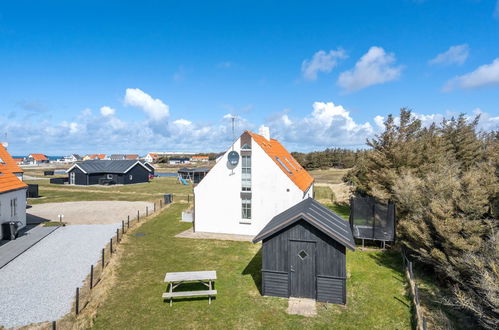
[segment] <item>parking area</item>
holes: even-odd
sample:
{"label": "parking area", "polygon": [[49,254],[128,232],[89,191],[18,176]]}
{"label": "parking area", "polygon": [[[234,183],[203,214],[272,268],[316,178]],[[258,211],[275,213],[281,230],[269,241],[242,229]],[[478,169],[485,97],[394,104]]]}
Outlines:
{"label": "parking area", "polygon": [[146,215],[146,208],[151,214],[155,206],[151,202],[105,201],[81,201],[33,205],[27,209],[27,221],[31,230],[17,240],[3,245],[2,249],[15,252],[14,248],[21,244],[23,239],[34,237],[34,230],[56,229],[56,227],[34,227],[43,222],[50,221],[58,221],[58,214],[64,214],[63,221],[70,225],[58,229],[43,237],[22,251],[0,269],[0,277],[2,281],[0,299],[0,327],[16,327],[46,321],[56,320],[69,312],[74,301],[75,289],[81,285],[88,274],[90,265],[99,260],[102,249],[120,226],[123,219],[136,217],[139,210],[141,216]]}
{"label": "parking area", "polygon": [[27,209],[28,218],[41,218],[50,221],[59,221],[58,214],[64,215],[63,222],[70,224],[108,224],[119,223],[123,220],[126,220],[128,215],[132,218],[136,216],[139,210],[141,216],[146,214],[146,207],[151,214],[154,206],[152,202],[135,201],[137,202],[121,201],[80,201],[76,202],[48,203],[34,205]]}
{"label": "parking area", "polygon": [[2,291],[0,295],[0,326],[8,328],[46,321],[56,320],[70,311],[74,299],[76,286],[81,286],[89,271],[89,267],[99,259],[101,250],[113,235],[120,224],[99,224],[95,225],[78,225],[62,227],[52,233],[13,260],[0,270],[0,277],[2,281]]}

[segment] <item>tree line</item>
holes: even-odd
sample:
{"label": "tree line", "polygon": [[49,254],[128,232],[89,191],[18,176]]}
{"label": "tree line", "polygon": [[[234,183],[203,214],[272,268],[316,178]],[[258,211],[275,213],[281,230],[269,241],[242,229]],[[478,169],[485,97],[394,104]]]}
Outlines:
{"label": "tree line", "polygon": [[392,200],[396,202],[398,219],[397,232],[399,243],[432,272],[441,286],[447,288],[449,293],[443,302],[468,314],[481,328],[494,329],[499,328],[499,235],[498,231],[499,203],[499,131],[484,133],[477,130],[479,116],[470,121],[463,115],[426,127],[406,109],[401,109],[398,124],[392,115],[386,119],[384,132],[367,142],[370,150],[359,155],[354,167],[346,177],[358,193],[372,196],[382,200]]}
{"label": "tree line", "polygon": [[340,148],[329,148],[322,151],[316,151],[307,153],[295,152],[290,153],[298,161],[301,166],[308,170],[332,168],[350,168],[354,166],[357,160],[366,151],[360,150],[352,150]]}

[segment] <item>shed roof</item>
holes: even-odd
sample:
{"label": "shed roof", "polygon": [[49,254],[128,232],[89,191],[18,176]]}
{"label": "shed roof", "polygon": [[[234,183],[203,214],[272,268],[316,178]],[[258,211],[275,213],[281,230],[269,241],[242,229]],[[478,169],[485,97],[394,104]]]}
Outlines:
{"label": "shed roof", "polygon": [[262,136],[249,131],[246,131],[253,139],[267,154],[277,165],[293,182],[299,188],[304,192],[307,191],[314,181],[314,179],[277,140],[273,139],[268,140]]}
{"label": "shed roof", "polygon": [[15,175],[11,173],[7,172],[0,172],[0,193],[2,193],[19,189],[26,188],[27,188],[27,184],[26,184],[22,181]]}
{"label": "shed roof", "polygon": [[126,173],[137,164],[144,167],[149,171],[152,170],[137,160],[88,160],[80,163],[77,163],[66,171],[69,172],[75,167],[79,168],[84,172],[88,174],[97,173],[107,173],[122,174]]}
{"label": "shed roof", "polygon": [[194,168],[190,168],[184,167],[180,169],[179,168],[178,173],[205,173],[209,172],[210,168],[204,167]]}
{"label": "shed roof", "polygon": [[13,159],[4,146],[0,144],[0,172],[17,173],[23,173],[23,170],[17,165],[17,161]]}
{"label": "shed roof", "polygon": [[336,214],[319,203],[312,198],[308,198],[295,205],[283,212],[275,216],[262,230],[253,240],[253,243],[260,241],[288,227],[298,221],[303,220],[307,222],[325,234],[344,246],[355,251],[355,244],[349,223]]}

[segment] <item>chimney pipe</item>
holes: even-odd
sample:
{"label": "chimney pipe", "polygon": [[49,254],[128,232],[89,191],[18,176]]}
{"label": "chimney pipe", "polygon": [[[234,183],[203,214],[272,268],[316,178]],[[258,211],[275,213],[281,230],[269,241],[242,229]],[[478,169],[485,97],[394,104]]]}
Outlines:
{"label": "chimney pipe", "polygon": [[270,130],[268,126],[261,125],[259,128],[259,135],[263,136],[263,137],[269,141],[270,141]]}

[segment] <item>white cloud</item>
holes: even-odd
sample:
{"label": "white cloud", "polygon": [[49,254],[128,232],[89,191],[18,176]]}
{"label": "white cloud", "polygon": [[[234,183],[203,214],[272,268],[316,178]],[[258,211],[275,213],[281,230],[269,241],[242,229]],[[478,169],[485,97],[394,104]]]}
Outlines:
{"label": "white cloud", "polygon": [[469,46],[466,44],[463,44],[452,46],[446,51],[437,55],[437,56],[429,61],[430,66],[431,65],[439,64],[444,65],[453,65],[451,64],[462,65],[466,61],[469,55]]}
{"label": "white cloud", "polygon": [[384,122],[385,118],[382,116],[378,115],[374,117],[374,121],[378,128],[384,128]]}
{"label": "white cloud", "polygon": [[100,108],[100,112],[102,116],[113,116],[116,112],[116,110],[108,106],[104,106]]}
{"label": "white cloud", "polygon": [[394,66],[395,58],[394,53],[386,53],[384,48],[374,46],[369,49],[367,53],[362,56],[353,69],[341,73],[337,81],[338,85],[348,91],[354,91],[373,85],[385,83],[397,79],[400,75],[403,68],[402,66]]}
{"label": "white cloud", "polygon": [[139,108],[147,114],[150,119],[158,121],[163,121],[169,117],[169,106],[165,104],[162,100],[158,99],[154,99],[148,94],[137,88],[126,88],[126,94],[124,100],[125,105],[127,105]]}
{"label": "white cloud", "polygon": [[486,112],[484,112],[479,108],[477,108],[473,110],[474,117],[475,116],[480,115],[480,120],[478,124],[478,128],[482,130],[487,131],[498,130],[499,128],[499,116],[494,116]]}
{"label": "white cloud", "polygon": [[272,118],[268,124],[271,128],[271,136],[278,138],[288,147],[292,150],[305,150],[322,149],[334,146],[360,146],[364,144],[366,137],[370,137],[374,134],[374,130],[370,123],[356,123],[350,115],[350,112],[340,105],[336,105],[332,102],[314,102],[312,106],[313,109],[311,113],[303,118],[294,118],[292,121],[287,114],[282,115]]}
{"label": "white cloud", "polygon": [[443,89],[445,91],[450,91],[457,88],[467,89],[480,87],[490,85],[499,84],[499,58],[496,58],[492,63],[483,65],[479,67],[473,71],[467,74],[456,77],[452,79],[447,82]]}
{"label": "white cloud", "polygon": [[192,124],[192,122],[184,119],[177,119],[179,120],[175,120],[173,123],[177,125],[188,126]]}
{"label": "white cloud", "polygon": [[311,60],[306,59],[302,63],[301,70],[304,78],[308,80],[316,80],[318,72],[323,72],[330,73],[337,64],[337,59],[343,59],[347,57],[343,49],[338,48],[337,50],[331,50],[328,52],[321,50],[314,54]]}

